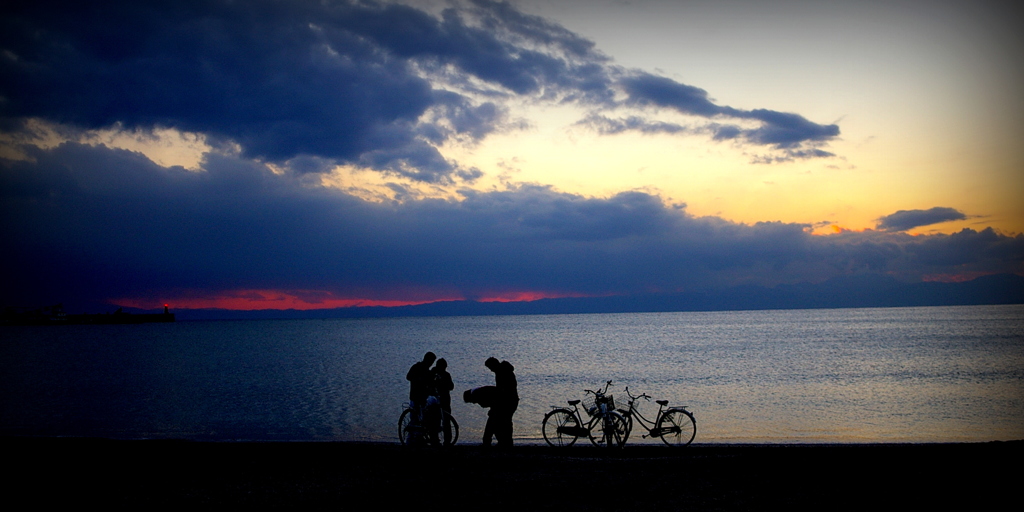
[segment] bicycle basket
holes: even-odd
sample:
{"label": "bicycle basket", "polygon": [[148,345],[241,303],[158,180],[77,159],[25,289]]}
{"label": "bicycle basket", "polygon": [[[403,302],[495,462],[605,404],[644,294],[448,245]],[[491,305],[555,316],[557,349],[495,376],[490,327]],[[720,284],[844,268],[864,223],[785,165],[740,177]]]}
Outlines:
{"label": "bicycle basket", "polygon": [[583,400],[581,405],[583,406],[588,415],[593,416],[598,413],[598,405],[602,403],[607,404],[607,409],[605,410],[611,411],[615,410],[613,395],[605,395],[599,399],[589,396]]}
{"label": "bicycle basket", "polygon": [[593,416],[597,412],[597,408],[594,400],[592,397],[588,396],[581,401],[581,405],[588,415]]}

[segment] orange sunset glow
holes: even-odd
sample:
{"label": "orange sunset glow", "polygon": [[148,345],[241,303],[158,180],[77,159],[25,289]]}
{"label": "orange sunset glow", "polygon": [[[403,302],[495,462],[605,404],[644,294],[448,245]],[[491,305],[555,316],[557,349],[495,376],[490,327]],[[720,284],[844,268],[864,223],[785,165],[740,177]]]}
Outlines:
{"label": "orange sunset glow", "polygon": [[[760,2],[401,0],[279,1],[195,2],[179,12],[172,1],[91,19],[105,8],[88,2],[77,8],[90,22],[67,23],[80,12],[15,1],[0,46],[0,202],[8,276],[1,290],[3,305],[53,304],[150,309],[291,310],[410,306],[449,300],[493,304],[559,299],[631,307],[673,292],[693,294],[690,307],[703,307],[701,299],[743,286],[768,289],[883,277],[899,285],[1024,277],[1024,95],[1024,53],[1021,32],[994,3],[940,2],[925,9],[913,2]],[[746,307],[739,299],[716,302],[714,307]]]}

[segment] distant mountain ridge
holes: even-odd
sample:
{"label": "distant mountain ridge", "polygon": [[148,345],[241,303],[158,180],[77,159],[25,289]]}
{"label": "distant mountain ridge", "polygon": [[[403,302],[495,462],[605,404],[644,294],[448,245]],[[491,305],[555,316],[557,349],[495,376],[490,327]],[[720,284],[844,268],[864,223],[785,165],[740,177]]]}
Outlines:
{"label": "distant mountain ridge", "polygon": [[261,310],[247,311],[216,309],[177,310],[179,320],[230,319],[346,318],[381,317],[506,315],[645,312],[844,308],[1014,304],[1024,304],[1024,277],[1013,274],[1000,274],[980,277],[968,282],[936,282],[902,283],[890,277],[873,275],[841,277],[815,284],[780,285],[773,288],[754,286],[741,286],[713,292],[703,292],[581,298],[544,299],[527,302],[495,302],[449,301],[409,306],[385,307],[355,307],[315,310]]}

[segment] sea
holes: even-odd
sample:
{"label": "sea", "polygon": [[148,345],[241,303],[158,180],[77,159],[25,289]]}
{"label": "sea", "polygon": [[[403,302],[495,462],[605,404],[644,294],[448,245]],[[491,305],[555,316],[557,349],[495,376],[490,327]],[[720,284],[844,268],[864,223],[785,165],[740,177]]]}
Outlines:
{"label": "sea", "polygon": [[[398,443],[397,421],[408,398],[407,370],[429,350],[446,359],[455,383],[452,411],[460,426],[459,444],[479,444],[488,411],[461,400],[463,390],[494,383],[483,361],[492,356],[514,364],[521,401],[514,418],[516,444],[544,444],[540,428],[545,413],[608,383],[617,405],[625,405],[626,391],[646,394],[692,411],[697,423],[696,444],[887,443],[980,442],[1024,439],[1024,305],[509,316],[210,321],[125,325],[0,326],[0,436],[54,436],[215,441],[340,441]],[[659,410],[654,401],[640,400],[640,412],[653,419]],[[628,444],[660,444],[660,440],[632,435]]]}

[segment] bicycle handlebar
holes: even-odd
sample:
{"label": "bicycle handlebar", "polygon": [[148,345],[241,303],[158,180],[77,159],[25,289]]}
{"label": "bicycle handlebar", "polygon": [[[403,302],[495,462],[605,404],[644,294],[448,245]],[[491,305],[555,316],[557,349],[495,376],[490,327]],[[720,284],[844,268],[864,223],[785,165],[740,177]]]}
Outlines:
{"label": "bicycle handlebar", "polygon": [[588,389],[583,390],[587,393],[594,394],[595,396],[602,395],[606,394],[608,389],[612,383],[612,380],[608,380],[605,385],[603,390],[597,391],[596,391]]}
{"label": "bicycle handlebar", "polygon": [[643,398],[649,401],[652,397],[644,393],[635,396],[630,393],[628,387],[628,386],[624,389],[631,400],[631,401],[635,401],[636,399]]}

